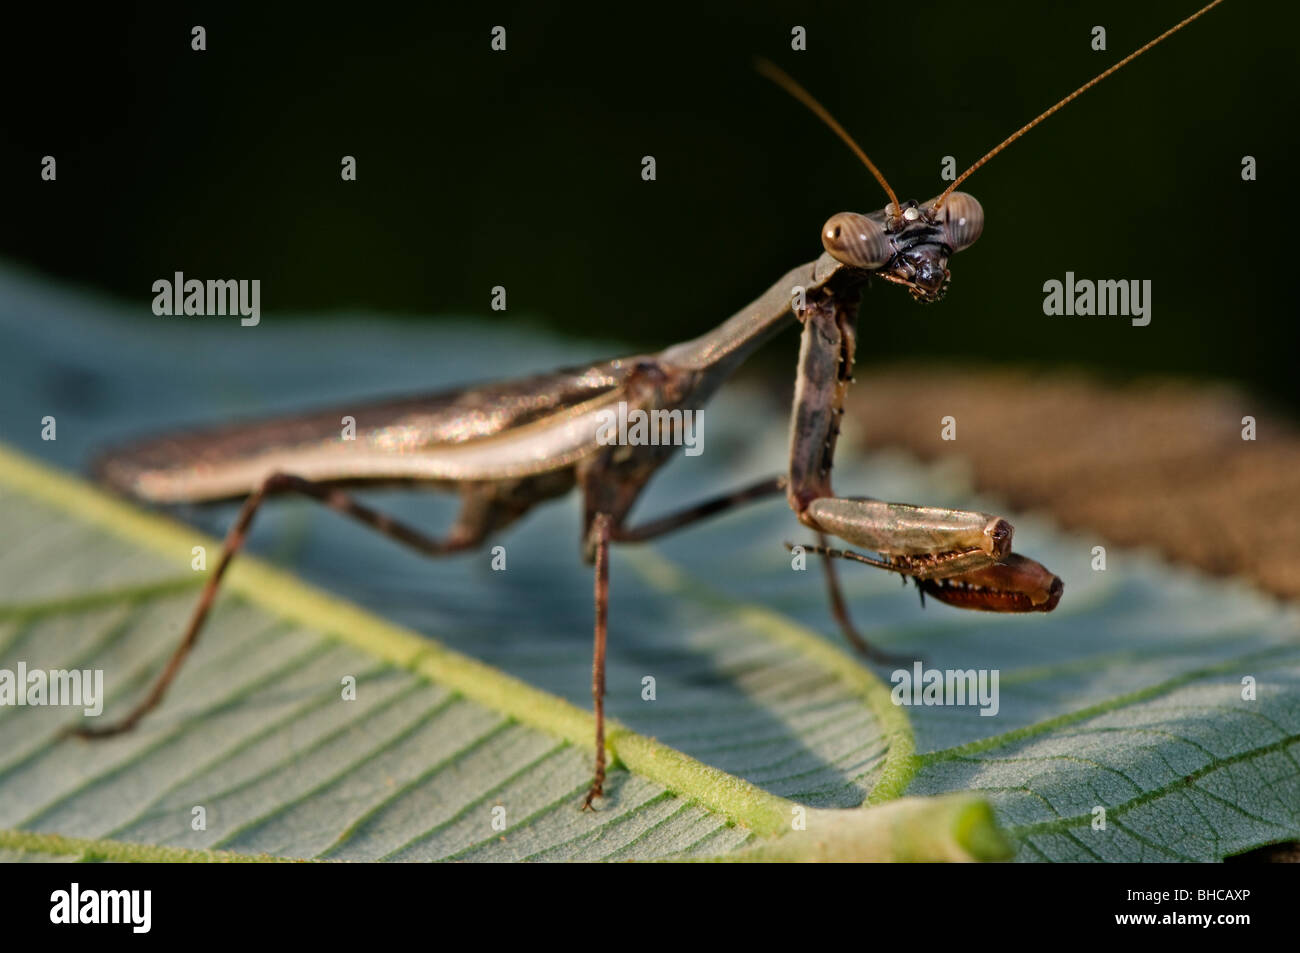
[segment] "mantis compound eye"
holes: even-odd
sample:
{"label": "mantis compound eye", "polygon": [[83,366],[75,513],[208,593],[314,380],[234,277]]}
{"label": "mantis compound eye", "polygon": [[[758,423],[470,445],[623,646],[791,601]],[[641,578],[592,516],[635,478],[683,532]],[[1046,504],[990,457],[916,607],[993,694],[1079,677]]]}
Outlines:
{"label": "mantis compound eye", "polygon": [[877,269],[886,263],[892,255],[891,246],[882,226],[864,214],[843,211],[831,217],[823,228],[822,239],[825,250],[838,261],[844,264],[865,269]]}
{"label": "mantis compound eye", "polygon": [[962,192],[953,192],[948,196],[943,205],[938,211],[938,218],[947,233],[949,246],[955,251],[963,250],[973,244],[982,234],[984,215],[981,204],[972,196]]}

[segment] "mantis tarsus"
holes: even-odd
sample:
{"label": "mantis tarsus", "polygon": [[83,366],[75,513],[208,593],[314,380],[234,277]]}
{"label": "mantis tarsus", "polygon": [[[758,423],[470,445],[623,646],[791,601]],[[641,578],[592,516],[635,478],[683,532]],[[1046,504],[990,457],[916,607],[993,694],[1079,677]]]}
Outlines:
{"label": "mantis tarsus", "polygon": [[[1092,86],[1223,1],[1215,0],[1058,102],[984,155],[929,203],[901,202],[874,164],[822,106],[777,67],[763,61],[758,68],[823,118],[868,167],[890,198],[884,209],[867,214],[841,212],[825,223],[821,258],[792,269],[747,307],[702,336],[661,351],[517,380],[358,407],[341,408],[159,438],[104,455],[96,466],[103,481],[129,496],[159,504],[244,499],[177,649],[144,698],[115,724],[73,729],[80,738],[101,738],[129,730],[159,703],[199,636],[226,569],[244,542],[250,523],[268,495],[303,494],[429,556],[440,556],[472,549],[540,503],[578,488],[584,500],[583,558],[595,567],[593,690],[596,750],[594,779],[582,807],[602,794],[605,777],[604,706],[610,544],[646,541],[737,506],[783,492],[798,519],[819,537],[809,550],[822,555],[833,613],[850,642],[865,655],[880,658],[853,627],[835,575],[833,558],[854,560],[912,578],[924,593],[958,607],[1007,612],[1051,611],[1062,596],[1063,582],[1038,563],[1011,551],[1012,526],[996,515],[834,496],[829,476],[846,392],[852,378],[858,293],[873,276],[904,286],[920,301],[938,301],[949,285],[948,257],[977,241],[984,224],[980,204],[955,188],[996,153]],[[787,473],[637,526],[628,517],[642,490],[675,449],[664,445],[609,445],[596,438],[603,416],[620,404],[644,412],[699,409],[745,359],[792,319],[802,324]],[[378,513],[347,495],[348,486],[416,484],[459,492],[461,513],[446,534],[437,538]],[[874,556],[829,547],[828,535],[871,551]],[[342,417],[355,418],[355,439],[341,439]]]}

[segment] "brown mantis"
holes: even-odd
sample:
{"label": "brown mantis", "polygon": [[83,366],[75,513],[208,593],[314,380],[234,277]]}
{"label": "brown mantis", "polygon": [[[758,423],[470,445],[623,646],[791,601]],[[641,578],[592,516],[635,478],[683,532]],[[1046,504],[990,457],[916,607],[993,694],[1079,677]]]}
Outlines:
{"label": "brown mantis", "polygon": [[[799,521],[816,533],[834,615],[850,642],[867,656],[880,658],[853,626],[834,571],[834,557],[856,561],[912,578],[923,592],[958,607],[1007,612],[1051,611],[1061,599],[1063,582],[1037,562],[1011,551],[1012,526],[991,514],[835,496],[829,474],[852,370],[860,289],[874,276],[905,287],[920,301],[937,301],[948,288],[948,258],[977,241],[984,225],[980,203],[955,189],[987,160],[1077,96],[1215,6],[1215,0],[1058,102],[990,151],[928,203],[901,203],[880,172],[836,121],[796,83],[770,63],[759,68],[821,117],[856,153],[887,192],[889,204],[870,214],[839,212],[824,226],[822,257],[791,270],[752,303],[701,337],[659,351],[510,381],[363,406],[346,407],[158,438],[104,455],[96,467],[109,486],[138,499],[160,504],[244,499],[177,649],[146,695],[116,723],[72,731],[85,739],[127,732],[159,703],[198,639],[230,561],[242,547],[254,516],[268,496],[291,492],[311,498],[429,556],[442,556],[473,549],[538,505],[577,489],[583,498],[583,558],[595,566],[593,680],[596,765],[584,809],[603,793],[606,768],[604,712],[610,545],[647,541],[727,510],[783,492]],[[611,414],[697,412],[746,358],[792,319],[802,324],[787,473],[632,526],[630,513],[649,480],[674,453],[672,445],[609,441],[600,436]],[[453,526],[440,538],[395,521],[348,496],[349,486],[415,485],[458,492],[461,506]],[[829,535],[874,554],[831,549]],[[344,417],[353,417],[354,439],[344,439]]]}

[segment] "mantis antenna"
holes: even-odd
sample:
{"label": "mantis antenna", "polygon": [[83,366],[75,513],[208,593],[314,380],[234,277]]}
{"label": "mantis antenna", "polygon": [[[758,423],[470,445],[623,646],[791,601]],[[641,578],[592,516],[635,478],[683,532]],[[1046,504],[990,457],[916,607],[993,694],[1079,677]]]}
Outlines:
{"label": "mantis antenna", "polygon": [[978,169],[1017,139],[1072,101],[1147,51],[1224,1],[1214,0],[1133,52],[1068,95],[1019,129],[996,146],[973,164],[948,186],[935,202],[933,208],[937,210],[951,193],[965,180]]}
{"label": "mantis antenna", "polygon": [[846,131],[820,103],[796,81],[783,70],[767,59],[758,56],[755,62],[756,69],[807,107],[846,143],[866,166],[884,189],[893,205],[896,214],[901,214],[901,207],[895,193],[877,167]]}

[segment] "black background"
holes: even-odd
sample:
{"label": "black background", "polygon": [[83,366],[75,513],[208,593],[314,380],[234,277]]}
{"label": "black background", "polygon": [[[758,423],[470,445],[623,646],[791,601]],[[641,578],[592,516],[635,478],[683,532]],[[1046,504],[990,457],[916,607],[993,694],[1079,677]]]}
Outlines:
{"label": "black background", "polygon": [[[791,888],[789,871],[766,865],[658,865],[652,864],[548,865],[543,885],[529,865],[422,866],[415,878],[406,864],[268,865],[67,865],[41,865],[8,884],[0,902],[7,938],[106,943],[129,948],[141,943],[192,944],[200,937],[224,941],[363,942],[400,931],[432,936],[458,929],[500,945],[533,939],[544,929],[564,943],[627,946],[621,939],[593,940],[596,920],[581,908],[556,921],[556,907],[576,896],[594,908],[621,891],[653,896],[677,890],[707,918],[719,904],[745,911],[741,896],[791,894],[795,923],[803,916],[802,893]],[[1163,864],[1064,865],[1006,864],[981,866],[918,864],[848,872],[838,865],[807,866],[800,879],[819,909],[818,938],[843,945],[873,934],[889,940],[952,935],[1025,932],[1106,938],[1123,934],[1185,946],[1231,945],[1234,940],[1276,935],[1285,923],[1293,871],[1281,865],[1222,867]],[[82,890],[152,889],[153,928],[149,934],[133,934],[128,926],[50,925],[51,892],[67,889],[75,879]],[[1137,926],[1115,924],[1116,914],[1249,915],[1249,925]],[[1128,900],[1128,891],[1179,890],[1250,890],[1246,900],[1150,902]],[[770,938],[773,917],[733,916],[711,928],[735,943]],[[627,917],[651,919],[669,931],[680,921],[651,904],[630,908]],[[707,920],[696,928],[698,935],[713,935]]]}
{"label": "black background", "polygon": [[[885,197],[850,152],[808,113],[751,69],[755,53],[773,57],[827,104],[904,196],[925,200],[939,191],[942,156],[965,166],[1043,108],[1191,12],[1196,2],[1009,3],[496,4],[450,9],[442,5],[113,5],[93,13],[55,8],[6,10],[0,256],[60,280],[105,290],[148,311],[152,282],[179,270],[198,278],[261,278],[263,311],[283,316],[358,307],[413,316],[467,315],[486,322],[526,320],[654,348],[702,332],[760,293],[790,266],[817,257],[821,222],[836,210],[880,208]],[[867,363],[909,356],[1049,366],[1076,365],[1122,377],[1156,372],[1234,379],[1296,410],[1290,161],[1295,154],[1295,17],[1289,4],[1229,0],[1019,141],[963,186],[983,201],[988,222],[981,242],[955,259],[949,298],[926,308],[888,285],[870,291],[863,313],[859,359]],[[1071,270],[1081,277],[1151,279],[1153,324],[1139,330],[1123,318],[1044,317],[1042,283]],[[490,288],[507,286],[510,310],[490,311]],[[358,182],[340,181],[341,156],[357,156]],[[490,51],[490,29],[507,26],[508,52]],[[40,158],[57,156],[58,181],[40,181]],[[808,52],[790,51],[790,28],[807,27]],[[1259,181],[1241,181],[1241,157],[1258,159]],[[641,156],[656,156],[658,181],[641,181]],[[192,25],[207,28],[207,52],[190,50]],[[1107,52],[1089,48],[1094,24],[1107,27]],[[768,353],[788,369],[789,346]]]}

